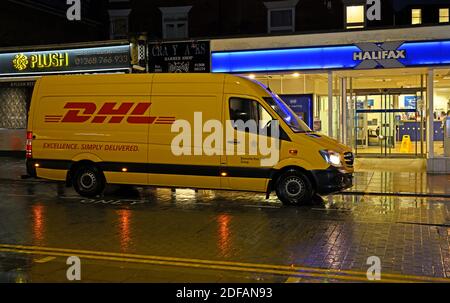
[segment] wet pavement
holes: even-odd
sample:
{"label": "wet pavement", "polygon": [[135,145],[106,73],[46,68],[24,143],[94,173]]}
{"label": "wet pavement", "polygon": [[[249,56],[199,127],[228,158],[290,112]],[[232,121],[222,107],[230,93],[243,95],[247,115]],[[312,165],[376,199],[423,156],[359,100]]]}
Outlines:
{"label": "wet pavement", "polygon": [[82,282],[335,282],[366,281],[367,259],[371,256],[380,257],[382,267],[382,281],[390,282],[423,281],[446,281],[450,273],[450,199],[388,196],[339,195],[329,196],[312,206],[288,207],[281,205],[274,195],[267,201],[263,195],[237,192],[177,190],[110,186],[105,196],[98,199],[84,199],[60,184],[2,179],[0,185],[0,282],[66,282],[67,257],[80,256]]}
{"label": "wet pavement", "polygon": [[[367,259],[372,256],[380,257],[382,268],[382,282],[447,282],[450,275],[450,199],[445,197],[448,190],[448,176],[433,176],[424,174],[397,172],[357,172],[355,185],[352,189],[360,194],[345,193],[326,197],[311,206],[297,207],[283,206],[273,194],[268,200],[260,194],[218,191],[176,190],[134,187],[109,186],[104,197],[85,200],[63,185],[42,180],[20,179],[25,172],[23,159],[0,158],[0,282],[67,282],[67,257],[78,256],[82,264],[82,282],[355,282],[366,282]],[[411,193],[428,193],[431,197],[397,196],[398,192]],[[392,192],[392,195],[369,195],[375,193]]]}
{"label": "wet pavement", "polygon": [[[378,166],[376,170],[371,170],[367,168],[371,165],[366,164],[361,171],[356,171],[354,175],[354,186],[344,192],[351,194],[373,194],[390,195],[394,194],[418,196],[423,196],[450,197],[450,174],[428,174],[424,172],[399,171],[399,169],[394,169],[387,171],[380,170],[383,166]],[[22,175],[26,175],[25,162],[23,159],[5,157],[0,157],[0,179],[13,180],[20,180]],[[388,165],[392,165],[391,159]],[[38,183],[43,180],[37,180]]]}
{"label": "wet pavement", "polygon": [[450,198],[450,174],[432,174],[412,172],[373,171],[366,171],[362,172],[355,172],[354,177],[354,186],[344,192],[355,194],[370,194],[393,195],[425,196],[446,197]]}

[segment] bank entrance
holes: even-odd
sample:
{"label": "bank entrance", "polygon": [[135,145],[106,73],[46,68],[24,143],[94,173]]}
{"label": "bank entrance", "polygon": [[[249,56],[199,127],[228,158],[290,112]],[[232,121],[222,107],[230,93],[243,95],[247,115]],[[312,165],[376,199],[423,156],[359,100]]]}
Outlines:
{"label": "bank entrance", "polygon": [[426,143],[425,139],[426,120],[422,111],[423,89],[419,88],[388,88],[375,90],[371,89],[367,90],[362,89],[354,91],[354,98],[356,99],[355,110],[355,123],[353,132],[355,153],[359,156],[380,156],[384,157],[397,156],[415,156],[423,157],[426,153]]}
{"label": "bank entrance", "polygon": [[[427,123],[428,119],[427,100],[428,70],[424,68],[400,68],[357,71],[357,70],[320,72],[306,72],[250,73],[241,75],[257,80],[266,85],[275,92],[314,130],[331,136],[352,147],[358,157],[394,157],[425,158],[428,152],[427,139]],[[442,110],[434,112],[434,116],[430,119],[434,124],[434,149],[437,153],[442,149],[443,137],[442,120],[446,117],[447,105]]]}
{"label": "bank entrance", "polygon": [[339,105],[344,117],[339,125],[341,129],[337,134],[344,142],[353,147],[357,156],[362,157],[425,157],[427,152],[426,130],[427,126],[426,96],[427,78],[427,70],[422,68],[414,68],[410,69],[392,69],[336,72],[334,76],[339,84],[334,93],[341,101]]}

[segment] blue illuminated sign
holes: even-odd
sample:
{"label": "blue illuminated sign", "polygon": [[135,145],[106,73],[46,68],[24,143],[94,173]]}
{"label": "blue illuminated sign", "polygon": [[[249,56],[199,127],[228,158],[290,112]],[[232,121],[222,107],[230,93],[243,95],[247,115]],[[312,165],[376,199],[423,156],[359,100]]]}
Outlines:
{"label": "blue illuminated sign", "polygon": [[404,104],[405,108],[409,108],[414,109],[417,107],[417,97],[415,96],[405,96],[404,99]]}
{"label": "blue illuminated sign", "polygon": [[212,53],[212,72],[238,73],[253,72],[311,70],[340,69],[399,67],[408,67],[450,64],[450,39],[441,41],[417,42],[405,42],[371,43],[372,47],[366,43],[362,51],[361,44],[351,45],[296,48],[265,50],[224,51]]}
{"label": "blue illuminated sign", "polygon": [[313,94],[299,94],[297,95],[279,95],[282,100],[305,122],[312,130],[314,121],[313,116]]}

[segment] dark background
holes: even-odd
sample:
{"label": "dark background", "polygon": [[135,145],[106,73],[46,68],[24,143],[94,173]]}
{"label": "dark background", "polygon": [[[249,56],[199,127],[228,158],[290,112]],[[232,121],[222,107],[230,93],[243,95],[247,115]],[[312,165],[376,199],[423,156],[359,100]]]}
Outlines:
{"label": "dark background", "polygon": [[[243,36],[258,36],[267,35],[267,10],[263,0],[136,0],[113,2],[106,0],[82,0],[82,21],[68,21],[66,17],[67,3],[63,0],[1,0],[0,5],[0,47],[7,47],[96,41],[114,39],[114,35],[110,35],[110,23],[109,12],[120,9],[130,9],[128,24],[128,32],[124,38],[135,38],[142,34],[146,34],[150,41],[162,41],[162,15],[159,7],[183,6],[193,5],[188,15],[189,27],[188,39],[196,39]],[[344,4],[363,4],[366,0],[299,0],[296,9],[295,33],[344,31]],[[438,24],[438,12],[440,7],[450,7],[450,0],[382,0],[382,21],[367,22],[366,29],[401,27],[409,27],[411,22],[411,8],[422,8],[423,12],[422,26]]]}

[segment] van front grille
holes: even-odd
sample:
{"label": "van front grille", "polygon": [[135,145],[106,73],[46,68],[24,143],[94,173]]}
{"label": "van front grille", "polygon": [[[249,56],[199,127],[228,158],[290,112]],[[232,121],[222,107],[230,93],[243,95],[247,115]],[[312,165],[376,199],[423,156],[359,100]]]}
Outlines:
{"label": "van front grille", "polygon": [[344,154],[344,158],[346,165],[351,166],[353,166],[354,162],[354,156],[352,152],[348,152]]}

